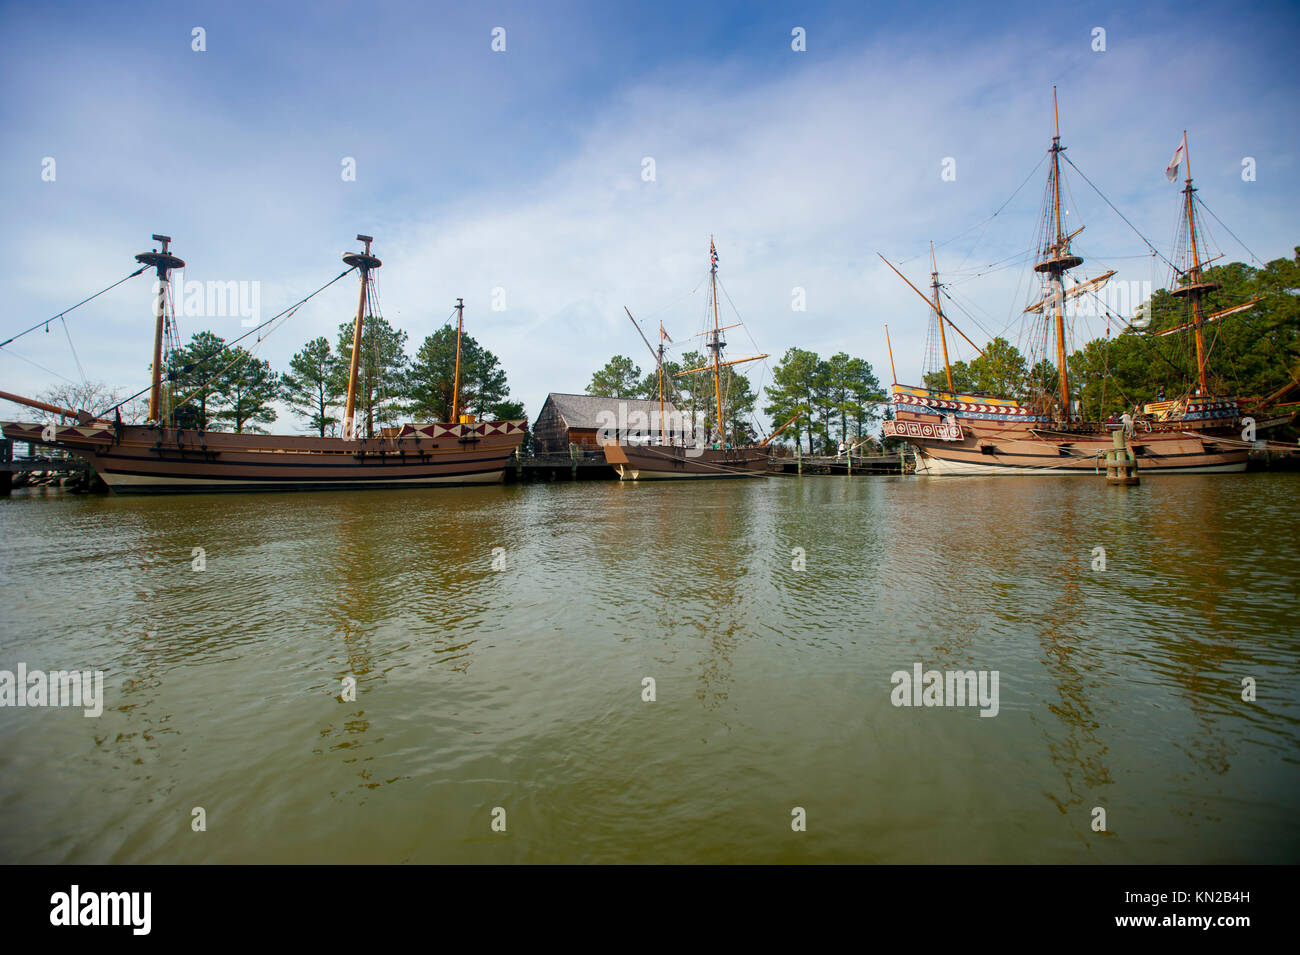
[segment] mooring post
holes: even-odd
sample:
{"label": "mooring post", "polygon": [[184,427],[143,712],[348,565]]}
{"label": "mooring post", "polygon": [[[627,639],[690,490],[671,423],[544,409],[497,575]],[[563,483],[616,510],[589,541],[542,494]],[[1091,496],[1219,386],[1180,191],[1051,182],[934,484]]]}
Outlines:
{"label": "mooring post", "polygon": [[571,442],[569,446],[571,463],[571,479],[576,481],[578,469],[577,460],[577,445]]}
{"label": "mooring post", "polygon": [[9,439],[0,439],[0,464],[4,465],[0,470],[0,496],[9,496],[12,488],[12,472],[9,466],[12,462],[13,454],[13,442]]}
{"label": "mooring post", "polygon": [[1136,453],[1128,446],[1122,429],[1117,429],[1112,432],[1112,448],[1106,452],[1107,483],[1113,485],[1137,486],[1140,482]]}
{"label": "mooring post", "polygon": [[801,447],[797,439],[796,441],[795,448],[796,452],[797,474],[802,475],[802,464]]}

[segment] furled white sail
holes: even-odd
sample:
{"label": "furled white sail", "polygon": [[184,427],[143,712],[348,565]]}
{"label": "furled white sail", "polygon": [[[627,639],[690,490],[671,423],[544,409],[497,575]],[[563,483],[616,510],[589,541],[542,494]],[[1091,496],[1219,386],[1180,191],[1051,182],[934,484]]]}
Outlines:
{"label": "furled white sail", "polygon": [[[1082,282],[1064,292],[1063,298],[1067,300],[1078,296],[1090,291],[1094,291],[1103,287],[1114,274],[1116,274],[1115,270],[1110,270],[1102,275],[1090,280]],[[1046,297],[1024,308],[1024,313],[1035,312],[1041,312],[1052,299],[1051,295]]]}
{"label": "furled white sail", "polygon": [[[1259,303],[1263,299],[1257,298],[1242,304],[1228,308],[1212,314],[1204,319],[1204,325],[1222,318],[1248,309]],[[1157,337],[1168,335],[1194,326],[1195,322],[1188,322],[1157,333]]]}

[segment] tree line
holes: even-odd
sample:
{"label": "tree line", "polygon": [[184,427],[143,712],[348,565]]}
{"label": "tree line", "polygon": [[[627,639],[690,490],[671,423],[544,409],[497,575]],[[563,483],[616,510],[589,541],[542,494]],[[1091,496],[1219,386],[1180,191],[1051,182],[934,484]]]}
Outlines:
{"label": "tree line", "polygon": [[[210,331],[199,332],[169,357],[168,386],[177,425],[187,428],[262,431],[277,418],[275,403],[283,402],[319,436],[339,434],[352,347],[353,320],[340,323],[335,344],[322,336],[303,345],[283,372]],[[1261,299],[1255,307],[1205,326],[1212,392],[1243,397],[1267,395],[1289,381],[1300,382],[1300,246],[1292,259],[1280,258],[1257,269],[1237,262],[1206,270],[1206,279],[1221,286],[1206,311]],[[1156,335],[1188,321],[1186,301],[1160,289],[1144,307],[1150,324],[1088,342],[1068,357],[1071,388],[1086,418],[1101,420],[1157,398],[1189,392],[1197,380],[1195,351],[1190,332]],[[811,454],[862,441],[887,412],[887,398],[868,361],[840,352],[824,359],[812,351],[790,347],[775,367],[761,397],[769,433],[794,418],[779,440],[797,442]],[[365,320],[357,389],[357,431],[367,437],[405,417],[426,421],[450,420],[457,330],[446,325],[425,338],[413,356],[407,354],[407,334],[377,316]],[[713,377],[705,353],[693,350],[665,363],[665,395],[682,411],[738,445],[756,440],[752,418],[761,401],[748,377],[734,366],[720,370],[726,422],[718,429]],[[1045,358],[1033,364],[1008,340],[997,336],[976,359],[951,364],[955,390],[1023,399],[1055,394],[1059,386],[1055,366]],[[497,357],[465,333],[462,338],[460,410],[484,418],[523,418],[523,404],[510,400],[506,375]],[[590,377],[589,394],[658,400],[659,386],[656,368],[644,372],[627,356],[616,355]],[[42,398],[69,407],[103,407],[118,401],[118,392],[92,384],[51,389]],[[924,375],[924,386],[947,391],[947,377],[942,369]],[[142,399],[122,407],[124,421],[143,420]]]}
{"label": "tree line", "polygon": [[[227,428],[235,432],[260,432],[277,419],[276,402],[283,402],[320,437],[340,434],[350,368],[354,321],[341,322],[334,347],[324,335],[308,342],[290,360],[288,369],[280,373],[239,345],[229,345],[212,331],[199,332],[170,356],[168,378],[176,426],[208,430]],[[382,427],[394,425],[403,418],[421,421],[450,421],[456,354],[456,328],[444,326],[425,338],[413,356],[407,355],[407,332],[395,328],[380,316],[371,316],[364,320],[356,392],[356,429],[358,436],[373,437]],[[461,336],[459,412],[486,418],[511,419],[523,417],[523,403],[509,400],[507,377],[497,357],[466,333]]]}
{"label": "tree line", "polygon": [[[1239,398],[1263,396],[1300,377],[1300,250],[1297,246],[1294,259],[1279,258],[1258,269],[1237,262],[1206,270],[1206,280],[1222,286],[1206,304],[1206,314],[1260,298],[1252,309],[1204,325],[1210,392]],[[1191,393],[1198,383],[1197,360],[1191,329],[1158,335],[1192,320],[1186,301],[1161,288],[1144,307],[1149,324],[1090,341],[1067,357],[1072,397],[1080,400],[1083,418],[1100,421],[1151,401]],[[1032,366],[1014,345],[1000,337],[993,340],[975,360],[951,364],[955,390],[1029,400],[1040,395],[1057,396],[1060,381],[1053,363],[1041,359]],[[947,378],[942,368],[924,376],[925,387],[947,391]]]}
{"label": "tree line", "polygon": [[[772,382],[763,388],[763,414],[770,419],[769,434],[794,419],[776,441],[807,442],[807,453],[833,452],[841,440],[850,445],[863,441],[883,414],[885,397],[869,362],[840,351],[826,360],[811,351],[791,347],[772,371]],[[714,380],[708,358],[699,351],[684,353],[679,361],[664,360],[664,374],[673,382],[680,400],[674,403],[679,410],[702,423],[710,433],[718,432]],[[726,422],[720,431],[731,444],[747,444],[757,439],[751,420],[760,399],[747,376],[731,365],[720,370],[720,382]],[[616,355],[592,375],[587,393],[622,398],[659,399],[658,368],[643,372],[628,356]],[[671,400],[674,392],[665,384],[665,397]],[[677,376],[692,369],[702,369],[696,373]]]}

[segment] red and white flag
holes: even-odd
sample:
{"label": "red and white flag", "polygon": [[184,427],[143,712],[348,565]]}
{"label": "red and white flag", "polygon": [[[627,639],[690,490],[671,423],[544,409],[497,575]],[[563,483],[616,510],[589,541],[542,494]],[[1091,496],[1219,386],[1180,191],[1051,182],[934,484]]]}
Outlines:
{"label": "red and white flag", "polygon": [[1184,159],[1184,144],[1180,143],[1174,155],[1165,171],[1166,178],[1173,183],[1177,178],[1179,168]]}

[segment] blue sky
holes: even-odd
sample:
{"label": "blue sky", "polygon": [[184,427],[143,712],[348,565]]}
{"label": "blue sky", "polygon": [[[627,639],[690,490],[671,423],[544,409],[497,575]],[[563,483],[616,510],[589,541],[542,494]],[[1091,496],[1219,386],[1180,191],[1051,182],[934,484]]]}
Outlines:
{"label": "blue sky", "polygon": [[[683,339],[700,328],[709,233],[716,234],[724,284],[758,347],[776,357],[791,345],[865,356],[888,381],[883,325],[889,323],[900,380],[919,379],[927,324],[926,308],[875,256],[884,252],[917,283],[927,282],[930,239],[980,342],[993,332],[1018,340],[1017,314],[1033,292],[1022,268],[980,269],[1030,248],[1043,182],[1042,168],[994,220],[984,221],[1024,182],[1051,142],[1051,86],[1060,85],[1062,136],[1070,157],[1165,254],[1169,254],[1180,194],[1161,174],[1186,127],[1201,198],[1264,261],[1293,253],[1297,204],[1297,9],[1287,4],[943,5],[533,2],[521,4],[5,4],[0,7],[0,202],[7,305],[4,338],[126,275],[154,231],[172,235],[190,281],[260,281],[262,314],[270,315],[338,273],[338,257],[359,231],[375,235],[384,315],[419,344],[464,296],[469,331],[500,356],[516,395],[534,417],[547,391],[582,391],[592,371],[617,351],[648,364],[621,306]],[[149,286],[139,278],[72,314],[68,321],[87,376],[132,391],[146,383],[150,341]],[[1164,284],[1165,274],[1135,234],[1068,168],[1087,275],[1115,267],[1124,279]],[[32,394],[79,373],[63,336],[36,334],[0,351],[0,389]],[[308,338],[333,332],[356,305],[351,284],[318,297],[257,349],[279,369]],[[208,327],[230,339],[242,331],[236,318],[181,316],[183,335]],[[1213,220],[1209,229],[1228,261],[1248,254]],[[506,28],[506,52],[492,52],[492,28]],[[805,28],[807,51],[791,50],[792,28]],[[206,30],[206,52],[192,51],[192,28]],[[1242,158],[1255,159],[1256,181],[1242,181]],[[807,311],[792,311],[793,288],[805,289]],[[344,157],[356,159],[356,181],[340,177]],[[56,181],[41,181],[44,158],[56,160]],[[1106,29],[1106,51],[1093,51],[1093,28]],[[944,158],[955,159],[956,180],[940,178]],[[642,179],[644,157],[655,159],[655,181]],[[302,422],[285,414],[276,430],[298,430]],[[492,311],[493,289],[504,289],[505,310]]]}

